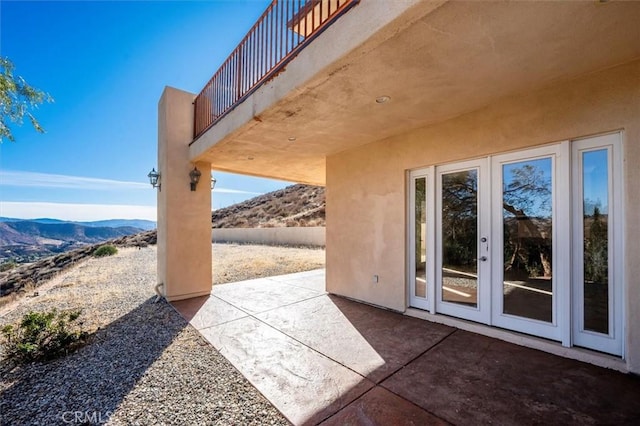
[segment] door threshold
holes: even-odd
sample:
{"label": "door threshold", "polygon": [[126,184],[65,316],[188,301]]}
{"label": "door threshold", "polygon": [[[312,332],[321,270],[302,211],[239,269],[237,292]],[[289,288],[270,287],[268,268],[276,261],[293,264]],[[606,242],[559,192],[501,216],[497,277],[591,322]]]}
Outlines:
{"label": "door threshold", "polygon": [[415,308],[407,308],[404,314],[408,316],[433,322],[438,323],[474,333],[501,340],[518,345],[538,350],[559,356],[584,362],[624,373],[630,373],[627,364],[623,359],[614,356],[577,347],[564,347],[560,343],[512,331],[497,328],[486,325],[444,315],[434,314]]}

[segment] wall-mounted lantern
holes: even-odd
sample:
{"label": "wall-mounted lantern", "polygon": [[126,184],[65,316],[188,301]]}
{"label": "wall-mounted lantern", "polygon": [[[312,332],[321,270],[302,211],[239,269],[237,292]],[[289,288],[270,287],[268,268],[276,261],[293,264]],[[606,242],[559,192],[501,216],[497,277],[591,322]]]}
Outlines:
{"label": "wall-mounted lantern", "polygon": [[190,181],[190,185],[191,191],[195,191],[201,176],[201,172],[196,168],[198,167],[194,167],[194,169],[189,173]]}
{"label": "wall-mounted lantern", "polygon": [[212,173],[211,176],[211,190],[213,191],[215,187],[217,181],[216,180]]}
{"label": "wall-mounted lantern", "polygon": [[159,192],[161,189],[160,176],[159,172],[155,171],[155,168],[152,168],[152,171],[147,175],[151,184],[153,188],[158,188]]}

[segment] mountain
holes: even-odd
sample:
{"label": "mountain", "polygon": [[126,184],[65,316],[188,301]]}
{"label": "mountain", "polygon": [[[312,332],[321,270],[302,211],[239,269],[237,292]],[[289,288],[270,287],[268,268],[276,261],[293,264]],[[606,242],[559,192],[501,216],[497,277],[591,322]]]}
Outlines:
{"label": "mountain", "polygon": [[283,189],[265,194],[225,208],[217,209],[212,212],[212,228],[218,228],[278,227],[313,226],[325,226],[325,191],[323,187],[298,184],[287,187]]}
{"label": "mountain", "polygon": [[119,227],[115,228],[107,227],[97,227],[87,226],[71,223],[42,223],[30,221],[20,221],[18,222],[10,222],[0,223],[0,246],[15,244],[36,244],[43,239],[64,242],[74,241],[76,242],[93,243],[116,237],[138,233],[142,229],[131,227]]}
{"label": "mountain", "polygon": [[140,219],[112,219],[108,220],[105,220],[89,222],[76,222],[76,223],[87,226],[92,227],[107,227],[111,228],[130,227],[136,228],[144,230],[151,230],[156,229],[157,225],[155,221],[144,220]]}
{"label": "mountain", "polygon": [[20,262],[31,261],[52,254],[70,250],[88,244],[93,244],[115,238],[139,233],[144,229],[128,226],[119,227],[93,226],[88,226],[69,222],[44,220],[40,221],[21,220],[19,221],[8,221],[0,222],[0,259],[12,258]]}
{"label": "mountain", "polygon": [[147,220],[137,219],[114,219],[97,221],[83,222],[67,221],[49,218],[25,219],[21,219],[4,217],[0,217],[0,223],[5,222],[24,222],[22,221],[35,222],[45,224],[60,224],[69,223],[92,227],[107,227],[111,228],[126,227],[131,227],[146,230],[151,230],[156,228],[156,222]]}
{"label": "mountain", "polygon": [[[0,217],[0,263],[11,258],[19,263],[31,262],[43,257],[65,252],[108,240],[156,228],[155,222],[139,220],[123,220],[117,219],[93,222],[68,222],[47,218],[28,220]],[[304,185],[293,185],[283,189],[268,193],[225,208],[214,210],[212,214],[212,227],[215,228],[325,226],[325,192],[323,187]]]}

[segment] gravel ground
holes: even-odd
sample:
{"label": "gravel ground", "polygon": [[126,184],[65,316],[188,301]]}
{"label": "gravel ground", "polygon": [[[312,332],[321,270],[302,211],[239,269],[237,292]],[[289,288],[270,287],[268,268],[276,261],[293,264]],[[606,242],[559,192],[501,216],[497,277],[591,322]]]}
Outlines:
{"label": "gravel ground", "polygon": [[[181,425],[232,424],[278,425],[287,423],[280,413],[223,357],[212,347],[164,301],[154,303],[154,286],[156,282],[156,248],[150,247],[142,249],[123,249],[115,256],[99,259],[90,259],[55,278],[50,285],[41,287],[40,296],[23,299],[10,311],[0,318],[0,325],[16,322],[28,310],[81,308],[85,328],[92,333],[87,344],[69,356],[51,362],[17,366],[6,360],[0,361],[0,424],[15,425],[92,424],[177,424]],[[217,283],[311,269],[324,266],[324,250],[258,246],[215,245],[214,249],[214,268]],[[272,256],[275,262],[265,261]]]}

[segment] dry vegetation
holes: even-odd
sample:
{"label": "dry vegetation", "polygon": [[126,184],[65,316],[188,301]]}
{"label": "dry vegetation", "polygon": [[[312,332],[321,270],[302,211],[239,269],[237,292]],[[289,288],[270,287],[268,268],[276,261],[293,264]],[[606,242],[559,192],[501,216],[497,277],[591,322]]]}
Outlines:
{"label": "dry vegetation", "polygon": [[[166,302],[155,303],[156,266],[157,250],[154,245],[140,248],[123,248],[114,256],[87,259],[64,271],[38,288],[39,295],[19,299],[0,316],[0,326],[17,322],[27,311],[45,311],[55,307],[60,311],[82,309],[81,322],[90,335],[87,344],[68,356],[48,362],[16,366],[6,360],[0,361],[0,424],[65,424],[64,413],[78,411],[108,413],[109,424],[117,425],[138,424],[243,424],[252,425],[288,423],[255,388],[191,327]],[[215,244],[213,248],[217,283],[321,267],[324,263],[324,250]]]}
{"label": "dry vegetation", "polygon": [[244,280],[248,279],[292,273],[321,268],[325,266],[325,250],[320,248],[301,248],[277,246],[226,244],[215,244],[213,248],[213,284],[219,284]]}
{"label": "dry vegetation", "polygon": [[[262,195],[240,203],[212,212],[212,228],[239,227],[243,228],[266,227],[325,226],[325,193],[323,187],[304,185],[294,185],[283,189]],[[42,284],[93,254],[100,244],[96,244],[43,259],[35,263],[22,265],[0,272],[0,309],[6,304],[14,302],[18,298],[31,293]],[[281,265],[290,265],[280,273],[289,273],[301,265],[295,265],[295,249],[287,248],[271,248],[261,247],[266,257],[259,259],[251,258],[256,268],[260,265],[264,275],[280,269]],[[145,247],[156,242],[156,231],[153,230],[104,242],[120,247]],[[214,272],[216,279],[226,282],[245,279],[251,276],[255,269],[244,270],[242,275],[232,279],[224,275],[234,261],[241,260],[243,249],[235,248],[238,257],[225,264],[217,265],[217,262],[224,262],[223,257],[214,259]],[[324,255],[317,254],[319,261],[314,263],[315,267],[321,267],[324,263]],[[288,258],[286,262],[280,261],[284,256]],[[254,253],[255,249],[248,252]]]}
{"label": "dry vegetation", "polygon": [[228,207],[216,210],[212,214],[212,228],[231,228],[286,227],[309,226],[325,226],[325,192],[323,187],[304,185],[293,185],[278,191],[271,192]]}
{"label": "dry vegetation", "polygon": [[[114,319],[109,314],[113,309],[117,310],[118,301],[141,291],[140,286],[148,287],[142,291],[149,296],[153,296],[153,287],[148,283],[155,283],[156,271],[156,246],[149,246],[143,249],[121,248],[119,254],[105,258],[90,258],[63,272],[48,282],[39,287],[31,286],[25,289],[26,298],[6,297],[4,306],[0,307],[0,323],[4,324],[16,315],[25,313],[26,309],[39,310],[47,310],[55,307],[61,310],[74,309],[82,309],[90,313],[84,316],[90,328],[96,328]],[[325,266],[325,251],[321,248],[303,248],[276,246],[228,244],[214,244],[212,254],[213,284],[219,284],[304,271],[321,268]],[[111,278],[114,273],[131,278],[115,286]]]}
{"label": "dry vegetation", "polygon": [[[104,243],[86,246],[75,250],[48,257],[31,264],[22,264],[8,270],[0,272],[0,313],[4,306],[11,303],[24,296],[31,294],[42,285],[53,286],[52,282],[63,272],[72,267],[82,263],[96,252]],[[112,240],[108,243],[121,248],[131,247],[142,248],[152,244],[156,244],[156,231],[153,230]]]}

